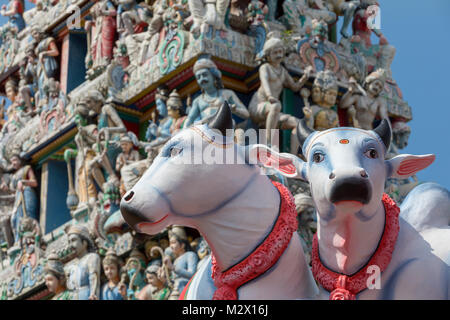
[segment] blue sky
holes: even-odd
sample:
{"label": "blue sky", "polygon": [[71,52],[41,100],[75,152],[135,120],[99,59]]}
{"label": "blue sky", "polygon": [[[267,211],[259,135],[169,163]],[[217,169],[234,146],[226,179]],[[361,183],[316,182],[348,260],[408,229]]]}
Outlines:
{"label": "blue sky", "polygon": [[[422,171],[418,175],[419,180],[436,182],[450,189],[450,78],[450,35],[448,31],[448,23],[450,16],[450,0],[379,0],[381,8],[381,30],[391,44],[397,48],[396,56],[392,65],[393,76],[403,92],[404,98],[412,107],[413,119],[409,124],[412,130],[408,147],[403,150],[404,153],[419,154],[425,154],[432,153],[436,154],[436,161],[428,168]],[[6,23],[6,19],[0,16],[0,24]],[[31,8],[30,2],[25,0],[26,8]],[[0,0],[0,5],[7,4],[7,0]]]}

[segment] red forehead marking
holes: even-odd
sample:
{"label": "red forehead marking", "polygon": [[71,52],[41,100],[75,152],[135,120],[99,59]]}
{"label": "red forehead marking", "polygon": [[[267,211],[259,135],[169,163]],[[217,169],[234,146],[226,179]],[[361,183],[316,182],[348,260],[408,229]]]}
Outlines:
{"label": "red forehead marking", "polygon": [[349,142],[349,140],[347,139],[342,139],[338,142],[341,144],[348,144]]}

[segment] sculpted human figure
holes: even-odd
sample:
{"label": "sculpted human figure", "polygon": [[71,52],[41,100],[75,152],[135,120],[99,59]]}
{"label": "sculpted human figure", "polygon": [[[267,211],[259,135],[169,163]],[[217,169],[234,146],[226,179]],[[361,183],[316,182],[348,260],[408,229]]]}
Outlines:
{"label": "sculpted human figure", "polygon": [[185,286],[197,270],[198,257],[196,253],[192,251],[184,229],[181,227],[173,227],[170,231],[169,240],[170,248],[175,259],[174,259],[173,263],[168,255],[164,258],[164,262],[173,273],[174,287],[174,293],[180,294]]}
{"label": "sculpted human figure", "polygon": [[31,34],[34,39],[36,43],[35,53],[38,58],[37,67],[37,76],[38,80],[39,96],[42,97],[44,96],[43,88],[47,79],[52,78],[57,78],[58,63],[56,59],[59,55],[59,51],[54,38],[48,36],[37,27],[35,27],[31,30]]}
{"label": "sculpted human figure", "polygon": [[[232,113],[241,118],[246,120],[250,116],[249,112],[245,106],[234,92],[234,91],[224,88],[222,81],[222,76],[220,71],[212,60],[207,58],[200,58],[194,65],[193,69],[197,82],[201,89],[201,94],[195,98],[184,125],[185,129],[200,120],[205,121],[215,115],[215,114],[224,101],[227,101],[231,108]],[[238,138],[243,135],[242,129],[237,131],[236,135]]]}
{"label": "sculpted human figure", "polygon": [[24,164],[24,161],[19,154],[13,154],[10,159],[11,165],[11,169],[13,172],[8,186],[3,182],[0,188],[4,191],[10,191],[15,192],[15,202],[11,218],[11,222],[14,236],[15,243],[20,239],[20,231],[19,229],[23,218],[30,218],[38,220],[39,216],[38,200],[35,189],[38,185],[37,179],[31,166]]}
{"label": "sculpted human figure", "polygon": [[194,22],[191,28],[191,32],[195,34],[199,33],[202,25],[204,24],[212,26],[216,29],[221,30],[225,30],[226,28],[224,23],[225,17],[229,4],[230,0],[188,0],[189,9],[193,17]]}
{"label": "sculpted human figure", "polygon": [[349,117],[352,122],[354,127],[369,130],[373,129],[373,122],[377,116],[390,122],[388,115],[386,103],[383,97],[380,95],[384,89],[385,79],[385,72],[383,69],[379,69],[366,77],[363,89],[356,85],[356,81],[351,81],[349,89],[346,94],[342,97],[340,107],[344,109],[348,109]]}
{"label": "sculpted human figure", "polygon": [[118,7],[117,12],[117,30],[121,37],[125,37],[129,35],[134,34],[136,26],[144,22],[145,22],[145,15],[144,8],[140,7],[135,0],[117,0]]}
{"label": "sculpted human figure", "polygon": [[267,61],[259,68],[259,75],[261,83],[259,88],[252,98],[249,107],[250,115],[253,121],[260,126],[266,128],[266,142],[271,145],[271,129],[295,129],[299,119],[281,112],[282,108],[280,100],[280,96],[284,88],[289,88],[295,92],[299,91],[305,84],[309,77],[311,70],[310,68],[305,69],[305,73],[298,81],[294,81],[287,71],[281,64],[285,55],[285,48],[282,40],[272,37],[264,43],[263,56]]}
{"label": "sculpted human figure", "polygon": [[186,114],[184,113],[184,109],[183,104],[179,95],[175,89],[170,95],[167,102],[168,116],[170,120],[170,125],[169,130],[172,136],[178,132],[183,127],[184,123],[187,118]]}
{"label": "sculpted human figure", "polygon": [[88,69],[92,68],[94,69],[108,65],[112,59],[116,33],[116,9],[112,1],[106,0],[98,0],[90,11],[93,18],[92,22],[88,21],[85,26],[88,36],[88,53],[86,57],[86,65]]}
{"label": "sculpted human figure", "polygon": [[[305,107],[303,108],[303,112],[310,128],[320,131],[339,126],[336,102],[338,93],[338,87],[336,78],[332,71],[326,70],[328,71],[322,71],[316,74],[316,78],[314,81],[312,89],[312,97],[313,105],[311,106],[307,100],[307,95],[304,95]],[[302,89],[302,94],[304,93]]]}
{"label": "sculpted human figure", "polygon": [[25,11],[23,0],[10,0],[8,4],[8,6],[4,5],[1,7],[0,13],[1,15],[9,18],[9,22],[12,26],[16,27],[18,32],[22,31],[26,26],[25,21],[23,17],[24,9]]}
{"label": "sculpted human figure", "polygon": [[106,254],[106,255],[102,262],[104,273],[108,281],[102,286],[100,300],[122,300],[126,299],[126,285],[120,281],[120,264],[119,259],[115,253],[111,248]]}
{"label": "sculpted human figure", "polygon": [[66,283],[66,277],[63,264],[59,259],[56,253],[51,253],[48,257],[47,263],[44,269],[44,274],[45,284],[50,292],[54,294],[51,300],[72,300],[72,296],[71,291],[67,290]]}
{"label": "sculpted human figure", "polygon": [[[26,58],[21,62],[20,67],[20,71],[21,81],[24,81],[24,85],[20,86],[19,90],[23,98],[28,109],[31,110],[33,109],[32,99],[38,91],[37,63],[37,58],[33,46],[28,46],[25,50]],[[37,104],[35,100],[35,105]]]}
{"label": "sculpted human figure", "polygon": [[169,298],[171,291],[167,284],[162,268],[157,264],[150,264],[145,271],[146,279],[148,283],[139,293],[137,297],[140,300],[166,300]]}
{"label": "sculpted human figure", "polygon": [[142,272],[145,267],[145,257],[140,251],[135,248],[130,254],[125,266],[126,271],[129,280],[127,292],[127,300],[136,300],[140,291],[145,287],[145,281],[144,276]]}
{"label": "sculpted human figure", "polygon": [[132,141],[128,135],[124,135],[120,140],[120,146],[122,151],[118,156],[116,160],[116,166],[115,168],[116,172],[120,172],[120,171],[124,166],[129,165],[135,162],[140,160],[140,156],[138,151],[133,149],[133,145],[134,146]]}
{"label": "sculpted human figure", "polygon": [[95,247],[88,230],[85,226],[79,225],[70,225],[66,231],[68,238],[69,248],[75,253],[74,263],[71,264],[68,271],[69,274],[67,284],[68,288],[74,292],[74,300],[97,300],[100,295],[100,256],[94,251]]}
{"label": "sculpted human figure", "polygon": [[46,95],[46,103],[41,106],[40,112],[41,136],[42,136],[59,128],[63,124],[66,119],[66,115],[65,108],[67,102],[64,95],[60,89],[59,82],[54,80],[55,79],[51,78],[46,81],[45,89]]}

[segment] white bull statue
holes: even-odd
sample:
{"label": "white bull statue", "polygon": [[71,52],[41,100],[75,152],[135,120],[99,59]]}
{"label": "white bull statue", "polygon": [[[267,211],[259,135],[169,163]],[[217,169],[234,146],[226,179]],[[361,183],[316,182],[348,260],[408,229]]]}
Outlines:
{"label": "white bull statue", "polygon": [[[173,224],[196,228],[210,245],[213,259],[202,265],[186,287],[181,298],[193,299],[314,299],[320,294],[306,261],[298,234],[295,205],[291,194],[283,185],[275,183],[262,174],[258,166],[250,164],[246,158],[246,149],[236,144],[224,133],[232,128],[231,108],[225,103],[209,124],[198,125],[182,131],[168,141],[151,166],[137,183],[121,200],[121,211],[126,223],[141,233],[156,234]],[[205,164],[209,159],[193,160],[201,152],[215,155],[215,159],[233,156],[236,164]]]}
{"label": "white bull statue", "polygon": [[289,177],[309,181],[313,200],[317,211],[318,230],[314,238],[312,253],[312,271],[315,279],[320,285],[320,298],[341,299],[449,299],[450,227],[450,193],[445,188],[433,183],[425,183],[412,190],[399,209],[384,192],[385,182],[388,177],[405,179],[430,165],[435,159],[435,155],[399,155],[389,160],[384,159],[391,140],[391,128],[384,119],[376,129],[369,131],[353,128],[335,128],[320,132],[311,132],[301,120],[297,129],[303,144],[302,149],[306,162],[291,154],[279,154],[263,145],[254,146],[252,151],[262,165],[272,168]]}

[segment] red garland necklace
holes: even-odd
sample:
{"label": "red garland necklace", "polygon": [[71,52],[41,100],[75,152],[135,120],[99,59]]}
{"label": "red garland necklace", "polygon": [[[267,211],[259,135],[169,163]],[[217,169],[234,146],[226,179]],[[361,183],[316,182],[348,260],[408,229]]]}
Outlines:
{"label": "red garland necklace", "polygon": [[213,296],[213,300],[238,300],[237,289],[251,280],[256,278],[264,273],[274,265],[284,252],[298,226],[297,218],[297,214],[293,197],[287,188],[283,185],[277,182],[271,181],[279,191],[280,195],[280,212],[272,230],[262,243],[248,256],[243,260],[229,269],[223,272],[219,270],[215,257],[212,254],[212,278],[217,289]]}
{"label": "red garland necklace", "polygon": [[396,204],[387,194],[383,194],[382,201],[384,205],[386,215],[384,232],[377,248],[375,252],[365,266],[352,276],[345,275],[331,271],[323,265],[319,258],[317,233],[314,235],[311,255],[312,263],[312,272],[314,277],[326,290],[330,292],[330,300],[355,300],[357,294],[367,288],[367,280],[370,275],[367,271],[367,268],[372,265],[377,265],[382,272],[386,269],[390,262],[392,257],[399,231],[399,218],[400,209]]}

